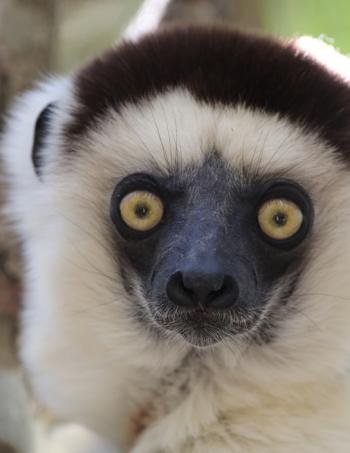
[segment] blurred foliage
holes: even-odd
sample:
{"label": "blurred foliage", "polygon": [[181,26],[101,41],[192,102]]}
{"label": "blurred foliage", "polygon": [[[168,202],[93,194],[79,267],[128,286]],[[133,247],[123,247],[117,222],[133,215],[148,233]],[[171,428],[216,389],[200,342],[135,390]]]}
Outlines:
{"label": "blurred foliage", "polygon": [[[61,27],[56,58],[56,70],[63,72],[74,68],[88,57],[97,54],[100,50],[112,46],[124,28],[141,3],[141,0],[73,0],[63,0],[61,7]],[[262,4],[262,15],[261,21],[265,30],[281,36],[311,35],[315,37],[325,37],[344,53],[350,53],[350,0],[260,0]]]}
{"label": "blurred foliage", "polygon": [[68,0],[64,0],[61,5],[60,14],[60,31],[56,57],[56,70],[63,72],[76,67],[87,58],[98,53],[102,49],[107,48],[114,44],[118,37],[138,8],[142,0],[76,0],[72,1]]}

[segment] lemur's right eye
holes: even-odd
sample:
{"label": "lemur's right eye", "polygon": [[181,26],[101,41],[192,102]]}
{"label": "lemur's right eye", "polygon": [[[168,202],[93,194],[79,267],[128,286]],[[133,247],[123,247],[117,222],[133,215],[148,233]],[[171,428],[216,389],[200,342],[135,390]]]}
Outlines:
{"label": "lemur's right eye", "polygon": [[162,222],[165,216],[166,206],[166,191],[158,182],[155,178],[150,175],[142,173],[136,173],[128,176],[121,180],[116,186],[112,195],[110,211],[111,218],[119,233],[127,240],[134,240],[145,239],[154,233]]}
{"label": "lemur's right eye", "polygon": [[141,231],[143,232],[151,230],[157,226],[162,220],[164,212],[164,206],[162,200],[152,192],[137,190],[129,193],[124,196],[121,201],[119,207],[122,220],[131,228],[137,231]]}

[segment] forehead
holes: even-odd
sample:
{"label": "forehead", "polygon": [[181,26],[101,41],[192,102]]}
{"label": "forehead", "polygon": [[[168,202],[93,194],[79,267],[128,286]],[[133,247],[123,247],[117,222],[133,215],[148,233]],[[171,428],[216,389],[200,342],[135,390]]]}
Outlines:
{"label": "forehead", "polygon": [[148,171],[169,175],[186,167],[199,166],[213,153],[229,168],[235,171],[236,176],[246,178],[261,176],[290,177],[307,186],[317,186],[331,180],[340,168],[331,147],[326,145],[316,134],[308,133],[276,114],[272,115],[260,110],[255,110],[239,105],[233,107],[207,104],[197,100],[185,89],[176,89],[139,103],[125,106],[118,113],[112,108],[100,123],[80,140],[77,152],[85,156],[78,160],[83,172],[90,165],[92,170],[98,166],[102,173],[118,179],[131,173]]}

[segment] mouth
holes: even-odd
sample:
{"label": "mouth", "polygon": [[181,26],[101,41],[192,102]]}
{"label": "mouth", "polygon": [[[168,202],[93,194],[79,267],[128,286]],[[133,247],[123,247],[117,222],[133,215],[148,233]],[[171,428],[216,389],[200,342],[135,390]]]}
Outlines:
{"label": "mouth", "polygon": [[258,322],[260,317],[257,314],[253,316],[246,313],[231,312],[231,313],[198,308],[191,310],[183,310],[172,313],[154,314],[153,317],[157,324],[163,329],[180,334],[187,342],[196,347],[205,347],[214,345],[223,341],[224,339],[246,333],[252,330]]}

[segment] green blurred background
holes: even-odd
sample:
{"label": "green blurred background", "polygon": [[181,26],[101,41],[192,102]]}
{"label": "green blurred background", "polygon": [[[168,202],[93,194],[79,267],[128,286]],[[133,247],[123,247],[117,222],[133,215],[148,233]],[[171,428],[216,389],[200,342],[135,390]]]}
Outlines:
{"label": "green blurred background", "polygon": [[267,30],[282,36],[309,35],[316,37],[324,36],[332,40],[332,43],[344,53],[350,53],[350,0],[287,0],[266,0],[266,7],[264,17],[264,23]]}
{"label": "green blurred background", "polygon": [[[78,0],[72,1],[64,0],[61,9],[61,22],[56,59],[56,69],[63,72],[75,67],[87,57],[94,54],[112,44],[141,4],[141,0]],[[259,27],[266,31],[282,36],[311,35],[315,37],[322,37],[332,43],[344,53],[350,53],[350,0],[262,0],[258,1],[246,0],[247,10],[251,6],[250,14],[259,16]]]}

